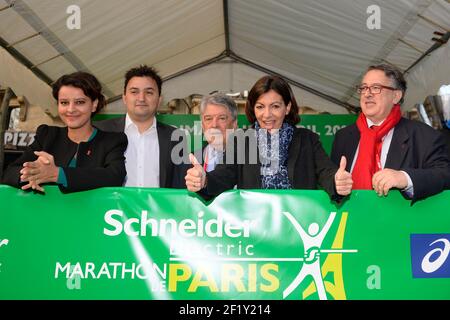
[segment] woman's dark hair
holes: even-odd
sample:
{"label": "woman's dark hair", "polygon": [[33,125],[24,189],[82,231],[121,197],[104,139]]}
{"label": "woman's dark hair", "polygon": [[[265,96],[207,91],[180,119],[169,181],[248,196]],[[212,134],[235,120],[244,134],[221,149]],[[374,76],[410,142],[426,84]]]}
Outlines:
{"label": "woman's dark hair", "polygon": [[291,102],[291,106],[289,114],[285,117],[284,121],[294,126],[301,120],[298,114],[298,106],[296,100],[294,96],[291,88],[287,82],[283,79],[279,77],[275,76],[264,76],[257,81],[252,88],[249,93],[245,108],[245,111],[248,121],[253,124],[256,120],[254,109],[256,103],[260,96],[266,93],[271,90],[273,90],[279,94],[283,99],[283,101],[286,106]]}
{"label": "woman's dark hair", "polygon": [[95,76],[89,73],[80,71],[70,74],[61,76],[52,86],[52,93],[54,98],[58,101],[59,92],[62,86],[70,86],[81,89],[85,95],[93,101],[98,100],[98,104],[95,112],[91,113],[91,117],[101,110],[105,105],[105,98],[102,92],[102,87],[100,83]]}

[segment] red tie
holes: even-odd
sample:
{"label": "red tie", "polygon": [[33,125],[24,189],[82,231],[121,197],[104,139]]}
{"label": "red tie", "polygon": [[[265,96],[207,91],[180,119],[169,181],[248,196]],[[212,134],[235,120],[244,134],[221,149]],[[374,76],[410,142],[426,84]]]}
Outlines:
{"label": "red tie", "polygon": [[208,162],[208,152],[206,152],[205,157],[204,167],[204,171],[207,172]]}

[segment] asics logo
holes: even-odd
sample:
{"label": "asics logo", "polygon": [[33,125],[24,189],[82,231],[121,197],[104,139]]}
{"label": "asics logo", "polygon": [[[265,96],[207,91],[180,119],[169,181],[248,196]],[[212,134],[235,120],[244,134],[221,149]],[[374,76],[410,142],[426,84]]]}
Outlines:
{"label": "asics logo", "polygon": [[444,264],[448,257],[450,252],[450,241],[445,238],[441,238],[436,240],[429,244],[430,247],[437,243],[443,243],[445,247],[441,248],[442,247],[435,248],[427,253],[422,260],[421,267],[424,272],[428,273],[432,273],[436,271]]}

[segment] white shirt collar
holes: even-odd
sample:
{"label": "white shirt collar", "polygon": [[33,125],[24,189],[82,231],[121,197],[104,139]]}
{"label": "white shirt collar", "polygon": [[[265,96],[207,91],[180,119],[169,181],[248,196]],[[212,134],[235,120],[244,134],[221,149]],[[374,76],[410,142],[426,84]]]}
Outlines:
{"label": "white shirt collar", "polygon": [[[138,130],[137,125],[135,124],[127,113],[126,115],[125,122],[125,126],[124,131],[127,131],[127,129],[133,128],[136,130]],[[152,125],[142,134],[144,134],[151,131],[156,129],[156,117],[154,117]]]}
{"label": "white shirt collar", "polygon": [[[374,122],[373,122],[368,118],[366,116],[366,119],[368,127],[369,128],[373,125],[375,125]],[[382,123],[387,119],[385,119],[376,125],[378,125],[378,126],[382,125]]]}

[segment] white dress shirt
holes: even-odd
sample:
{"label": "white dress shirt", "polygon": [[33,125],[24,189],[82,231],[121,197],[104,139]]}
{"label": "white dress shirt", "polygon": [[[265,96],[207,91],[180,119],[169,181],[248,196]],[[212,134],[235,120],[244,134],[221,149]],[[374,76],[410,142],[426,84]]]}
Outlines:
{"label": "white dress shirt", "polygon": [[[384,169],[387,157],[388,152],[390,147],[395,127],[393,127],[382,139],[382,146],[380,158],[381,164],[382,169]],[[408,194],[408,196],[412,197],[414,193],[413,184],[411,179],[409,175],[404,171],[399,171],[402,172],[406,176],[408,183],[408,184],[406,188],[402,190]],[[359,143],[352,164],[351,168],[351,172],[352,172],[355,165],[359,150]],[[369,128],[374,124],[372,121],[366,118],[367,124]],[[384,121],[384,120],[378,124],[376,125],[381,125]]]}
{"label": "white dress shirt", "polygon": [[223,163],[223,153],[224,152],[218,151],[210,145],[209,144],[205,147],[204,152],[204,161],[205,165],[204,168],[206,172],[209,172],[214,170],[218,163]]}
{"label": "white dress shirt", "polygon": [[127,174],[124,186],[143,187],[159,187],[159,166],[159,145],[156,124],[156,119],[154,119],[153,124],[144,133],[139,133],[138,128],[127,114],[125,122],[125,130],[128,140],[128,146],[125,153],[126,162],[125,162]]}

